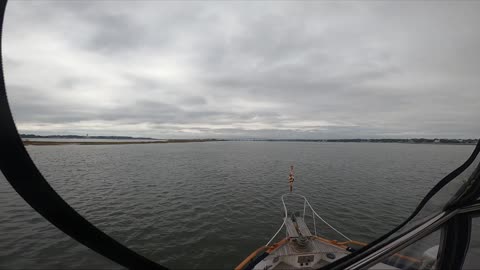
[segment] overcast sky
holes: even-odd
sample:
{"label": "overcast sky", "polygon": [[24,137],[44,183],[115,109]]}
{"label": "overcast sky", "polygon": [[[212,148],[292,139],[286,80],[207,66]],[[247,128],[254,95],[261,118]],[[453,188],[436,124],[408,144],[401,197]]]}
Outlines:
{"label": "overcast sky", "polygon": [[215,137],[272,138],[392,138],[426,137],[459,138],[480,137],[480,1],[446,2],[319,2],[169,2],[155,1],[128,3],[121,1],[10,1],[7,5],[3,37],[3,60],[8,97],[20,132],[42,134],[76,134],[148,136],[162,138]]}

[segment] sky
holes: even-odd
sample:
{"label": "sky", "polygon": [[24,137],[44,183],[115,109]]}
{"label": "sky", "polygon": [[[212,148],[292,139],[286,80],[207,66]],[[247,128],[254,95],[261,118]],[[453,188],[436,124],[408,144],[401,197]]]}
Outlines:
{"label": "sky", "polygon": [[9,1],[5,14],[2,45],[4,72],[8,98],[19,131],[23,133],[46,134],[112,135],[145,136],[159,138],[267,138],[282,139],[383,138],[480,138],[480,1],[448,2],[338,1],[273,2],[181,1],[176,2],[156,1],[135,2],[113,1],[25,1]]}

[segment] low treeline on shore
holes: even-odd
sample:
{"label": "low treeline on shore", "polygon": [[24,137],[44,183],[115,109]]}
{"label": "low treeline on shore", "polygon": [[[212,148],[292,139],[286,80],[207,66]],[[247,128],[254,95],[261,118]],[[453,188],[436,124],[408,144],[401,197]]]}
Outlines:
{"label": "low treeline on shore", "polygon": [[411,139],[263,139],[259,140],[253,139],[250,141],[283,141],[306,142],[362,142],[383,143],[416,143],[437,144],[435,143],[442,144],[476,144],[478,141],[478,139],[436,139],[416,138]]}
{"label": "low treeline on shore", "polygon": [[464,140],[460,141],[452,140],[446,140],[434,141],[426,139],[427,140],[405,140],[383,139],[349,139],[341,140],[343,139],[329,140],[288,140],[290,139],[282,140],[233,140],[211,139],[184,139],[162,140],[142,140],[120,141],[94,141],[96,140],[88,141],[39,141],[24,139],[24,145],[34,145],[38,146],[57,145],[116,145],[139,144],[154,144],[177,143],[204,142],[227,141],[258,141],[281,142],[322,142],[367,143],[402,143],[425,144],[446,144],[469,145],[475,145],[479,140]]}
{"label": "low treeline on shore", "polygon": [[215,139],[194,139],[162,140],[149,140],[141,141],[143,140],[120,141],[93,141],[95,140],[89,141],[32,141],[27,139],[23,141],[25,146],[26,145],[46,146],[51,145],[116,145],[139,144],[151,144],[174,143],[183,143],[196,142],[219,141]]}
{"label": "low treeline on shore", "polygon": [[69,135],[52,135],[44,136],[29,134],[20,134],[23,140],[25,145],[110,145],[133,144],[151,144],[174,143],[204,142],[227,141],[258,141],[281,142],[323,142],[366,143],[402,143],[425,144],[464,144],[469,145],[478,143],[478,139],[448,139],[436,138],[432,139],[426,138],[396,139],[382,138],[384,139],[297,139],[214,139],[210,138],[202,139],[159,139],[144,137],[112,136],[91,136]]}

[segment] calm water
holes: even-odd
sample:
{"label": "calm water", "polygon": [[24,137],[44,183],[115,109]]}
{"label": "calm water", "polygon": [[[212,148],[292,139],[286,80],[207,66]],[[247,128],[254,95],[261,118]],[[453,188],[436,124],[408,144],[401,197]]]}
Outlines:
{"label": "calm water", "polygon": [[[282,222],[280,195],[288,191],[288,172],[290,163],[296,166],[295,192],[304,194],[323,217],[352,239],[368,242],[388,231],[405,218],[434,183],[462,163],[473,150],[473,146],[351,143],[241,142],[209,142],[177,144],[85,146],[74,145],[56,146],[29,146],[28,150],[36,163],[53,187],[78,211],[94,224],[122,243],[153,260],[174,269],[209,268],[232,268],[253,250],[267,242]],[[83,269],[120,267],[89,250],[63,234],[32,210],[0,175],[0,268],[60,268]],[[320,233],[330,237],[337,237],[319,225]]]}

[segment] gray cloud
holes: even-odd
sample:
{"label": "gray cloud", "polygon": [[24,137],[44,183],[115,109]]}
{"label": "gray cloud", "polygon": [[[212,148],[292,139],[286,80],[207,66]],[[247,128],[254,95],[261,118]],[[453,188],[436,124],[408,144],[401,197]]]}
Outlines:
{"label": "gray cloud", "polygon": [[13,1],[7,5],[3,41],[5,76],[9,99],[20,131],[39,133],[78,133],[170,137],[206,137],[337,138],[370,137],[479,137],[480,129],[477,118],[480,95],[480,33],[479,2],[369,2],[361,3],[291,2],[169,2],[67,1]]}

